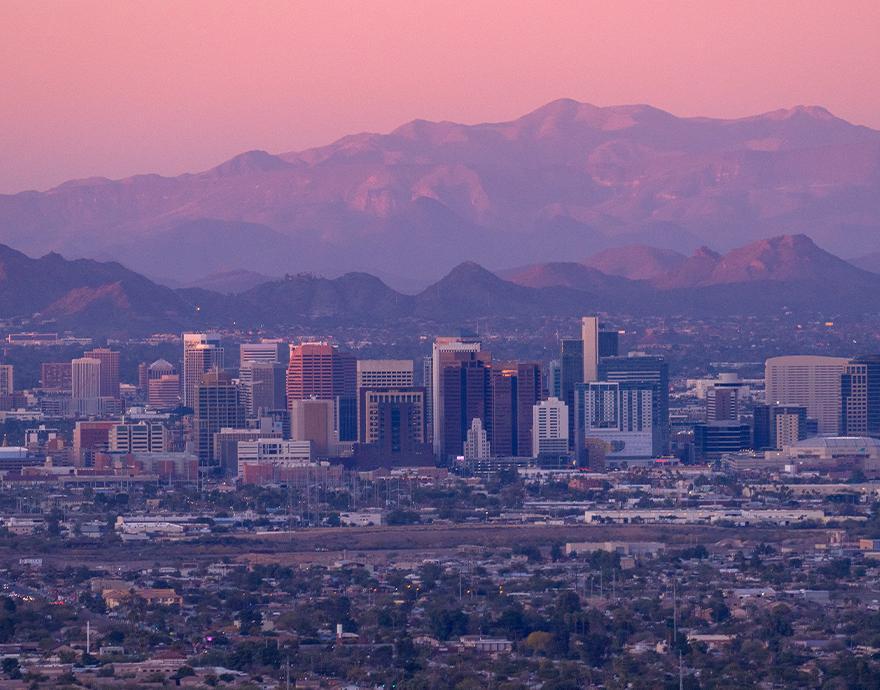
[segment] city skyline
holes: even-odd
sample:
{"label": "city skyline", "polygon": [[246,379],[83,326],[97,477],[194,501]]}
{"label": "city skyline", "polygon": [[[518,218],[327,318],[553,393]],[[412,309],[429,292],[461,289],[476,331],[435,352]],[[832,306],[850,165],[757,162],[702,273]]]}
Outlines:
{"label": "city skyline", "polygon": [[732,2],[387,0],[377,3],[205,0],[139,4],[130,0],[0,3],[0,162],[0,689],[135,688],[511,690],[788,688],[878,690],[880,658],[880,94],[872,87],[880,61],[877,1]]}

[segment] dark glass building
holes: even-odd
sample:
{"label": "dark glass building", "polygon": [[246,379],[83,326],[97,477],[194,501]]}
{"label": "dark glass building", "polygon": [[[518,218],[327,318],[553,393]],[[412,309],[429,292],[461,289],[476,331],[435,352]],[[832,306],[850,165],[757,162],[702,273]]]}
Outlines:
{"label": "dark glass building", "polygon": [[484,426],[491,435],[491,413],[492,401],[491,378],[491,365],[480,357],[481,353],[465,353],[473,357],[445,366],[441,373],[443,395],[442,399],[443,425],[441,431],[444,453],[449,456],[461,455],[468,430],[473,419],[478,418],[482,421]]}
{"label": "dark glass building", "polygon": [[841,434],[847,436],[869,436],[880,437],[880,354],[855,358],[847,364],[841,378]]}
{"label": "dark glass building", "polygon": [[231,377],[225,372],[215,370],[205,374],[195,389],[194,423],[197,441],[199,464],[204,467],[215,467],[213,435],[224,428],[243,428],[245,424],[245,409],[241,399],[239,387],[233,383]]}
{"label": "dark glass building", "polygon": [[694,449],[696,458],[703,461],[710,460],[715,460],[726,454],[738,452],[749,448],[751,444],[751,427],[747,424],[736,422],[722,422],[710,422],[697,424],[694,428]]}

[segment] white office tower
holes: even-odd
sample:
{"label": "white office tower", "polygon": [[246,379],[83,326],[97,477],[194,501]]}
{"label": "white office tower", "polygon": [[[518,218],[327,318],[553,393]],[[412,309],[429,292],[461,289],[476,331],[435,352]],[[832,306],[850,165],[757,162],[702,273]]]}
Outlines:
{"label": "white office tower", "polygon": [[101,363],[100,359],[83,357],[71,360],[71,395],[73,399],[81,400],[88,399],[96,399],[100,397]]}
{"label": "white office tower", "polygon": [[196,388],[201,382],[204,374],[214,369],[222,369],[224,365],[224,350],[220,343],[220,336],[215,333],[183,333],[183,340],[184,351],[183,356],[183,405],[192,408],[196,405],[195,392]]}
{"label": "white office tower", "polygon": [[357,360],[356,386],[358,391],[363,388],[374,389],[386,389],[412,386],[414,381],[414,366],[412,360]]}
{"label": "white office tower", "polygon": [[568,405],[554,396],[533,406],[532,447],[532,456],[537,457],[541,455],[562,455],[568,452],[569,442]]}
{"label": "white office tower", "polygon": [[111,452],[132,453],[161,453],[167,450],[169,438],[169,432],[162,423],[143,421],[138,422],[124,421],[110,428],[109,435],[109,448]]}
{"label": "white office tower", "polygon": [[239,440],[237,446],[238,477],[244,477],[245,465],[272,465],[285,468],[298,467],[306,467],[312,463],[312,445],[310,441],[285,440],[278,438],[260,438],[253,440]]}
{"label": "white office tower", "polygon": [[356,390],[357,428],[361,429],[361,390],[385,390],[409,387],[414,386],[414,360],[394,360],[382,359],[368,360],[357,360],[356,369]]}
{"label": "white office tower", "polygon": [[442,401],[443,397],[443,391],[441,383],[443,369],[447,362],[454,361],[456,353],[473,353],[481,351],[481,345],[479,340],[475,338],[457,337],[437,337],[432,347],[431,380],[431,418],[434,453],[440,455],[443,451],[443,442],[444,418]]}
{"label": "white office tower", "polygon": [[604,440],[609,446],[608,458],[612,460],[628,460],[649,459],[653,457],[654,440],[653,409],[652,401],[653,391],[652,384],[637,382],[595,382],[579,385],[576,390],[576,404],[577,416],[583,415],[583,419],[577,421],[582,427],[575,433],[583,433],[583,438]]}
{"label": "white office tower", "polygon": [[582,317],[582,328],[583,354],[584,365],[583,368],[583,382],[588,383],[593,382],[598,380],[599,347],[599,333],[600,327],[598,317],[594,316]]}
{"label": "white office tower", "polygon": [[270,363],[268,364],[280,363],[287,364],[289,359],[289,347],[285,341],[278,339],[264,339],[257,343],[241,343],[239,351],[239,360],[242,365],[247,362]]}
{"label": "white office tower", "polygon": [[841,389],[841,375],[844,373],[849,360],[845,358],[807,355],[772,357],[766,360],[765,369],[766,402],[770,405],[798,405],[806,407],[808,417],[817,420],[819,435],[837,435],[840,429]]}
{"label": "white office tower", "polygon": [[472,421],[471,427],[469,428],[463,450],[464,460],[483,460],[491,457],[491,451],[490,444],[487,433],[480,418],[475,417]]}

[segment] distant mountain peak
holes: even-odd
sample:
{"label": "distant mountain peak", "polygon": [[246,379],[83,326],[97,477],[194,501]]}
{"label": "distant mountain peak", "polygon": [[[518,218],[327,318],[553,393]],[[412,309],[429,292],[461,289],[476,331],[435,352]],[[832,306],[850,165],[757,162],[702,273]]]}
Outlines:
{"label": "distant mountain peak", "polygon": [[291,164],[279,157],[262,150],[252,150],[238,155],[214,168],[208,171],[208,174],[222,177],[229,176],[235,176],[274,171],[292,167]]}
{"label": "distant mountain peak", "polygon": [[694,250],[692,256],[693,258],[708,259],[714,260],[720,258],[721,255],[719,253],[704,245],[703,245]]}
{"label": "distant mountain peak", "polygon": [[496,275],[477,262],[469,260],[460,263],[451,269],[444,279],[450,279],[475,278],[473,277],[499,279]]}
{"label": "distant mountain peak", "polygon": [[780,109],[766,113],[764,117],[775,120],[787,120],[798,117],[829,121],[839,119],[828,110],[822,106],[810,105],[798,105],[793,107]]}

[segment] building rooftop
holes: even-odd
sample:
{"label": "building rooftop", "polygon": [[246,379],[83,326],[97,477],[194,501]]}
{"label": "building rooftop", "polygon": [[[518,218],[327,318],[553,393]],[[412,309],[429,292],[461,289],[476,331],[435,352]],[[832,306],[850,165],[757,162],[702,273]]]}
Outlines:
{"label": "building rooftop", "polygon": [[880,439],[869,437],[845,437],[813,437],[797,441],[793,447],[798,448],[825,448],[831,450],[866,450],[870,448],[880,448]]}

